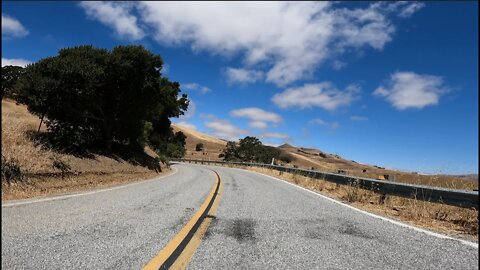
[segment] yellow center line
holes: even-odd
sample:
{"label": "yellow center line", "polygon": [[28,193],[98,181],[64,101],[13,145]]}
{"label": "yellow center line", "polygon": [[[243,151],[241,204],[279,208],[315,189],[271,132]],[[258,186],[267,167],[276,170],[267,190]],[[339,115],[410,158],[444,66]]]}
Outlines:
{"label": "yellow center line", "polygon": [[203,237],[206,232],[214,214],[215,214],[218,207],[223,184],[220,180],[218,173],[214,171],[216,177],[216,181],[206,199],[199,209],[195,214],[172,240],[147,264],[143,268],[143,270],[154,270],[171,268],[174,269],[185,269],[200,244]]}

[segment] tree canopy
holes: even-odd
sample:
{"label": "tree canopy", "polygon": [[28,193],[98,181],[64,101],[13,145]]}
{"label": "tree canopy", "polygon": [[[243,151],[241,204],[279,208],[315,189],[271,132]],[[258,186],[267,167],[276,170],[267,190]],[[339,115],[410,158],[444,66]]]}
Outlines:
{"label": "tree canopy", "polygon": [[5,97],[16,99],[16,95],[14,87],[18,79],[22,74],[24,70],[25,69],[19,66],[13,66],[9,65],[11,66],[6,66],[2,67],[2,98]]}
{"label": "tree canopy", "polygon": [[161,57],[152,53],[141,46],[117,46],[110,51],[88,45],[61,49],[57,56],[45,58],[26,67],[24,73],[17,82],[18,100],[28,106],[29,111],[46,119],[47,127],[55,141],[63,145],[81,147],[94,144],[110,148],[113,142],[136,147],[142,147],[148,144],[157,149],[167,150],[169,143],[184,147],[184,135],[174,135],[168,118],[181,116],[188,108],[189,100],[184,93],[179,98],[180,88],[179,82],[172,82],[161,74],[163,62]]}
{"label": "tree canopy", "polygon": [[263,145],[261,141],[257,137],[248,136],[239,140],[238,146],[236,142],[228,142],[223,152],[225,161],[240,161],[247,162],[270,163],[273,157],[277,159],[280,155],[280,150],[274,147]]}

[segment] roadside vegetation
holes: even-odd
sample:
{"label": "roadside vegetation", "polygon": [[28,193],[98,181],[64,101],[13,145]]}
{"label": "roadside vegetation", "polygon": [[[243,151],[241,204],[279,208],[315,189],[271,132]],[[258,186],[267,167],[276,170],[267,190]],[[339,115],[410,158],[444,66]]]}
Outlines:
{"label": "roadside vegetation", "polygon": [[150,177],[168,167],[168,157],[183,157],[185,153],[185,135],[181,132],[174,132],[169,119],[183,115],[188,108],[189,100],[185,94],[180,94],[180,84],[162,76],[163,59],[140,46],[117,46],[110,51],[89,46],[60,49],[58,55],[40,60],[24,68],[12,66],[2,67],[2,199],[29,197],[35,195],[80,188],[84,186],[95,186]]}
{"label": "roadside vegetation", "polygon": [[465,208],[399,197],[387,195],[386,197],[372,191],[361,189],[352,185],[353,186],[338,185],[334,183],[319,179],[314,179],[304,176],[296,174],[276,171],[269,169],[257,167],[233,166],[262,173],[273,176],[328,196],[352,205],[358,208],[384,216],[399,220],[410,224],[472,241],[478,241],[479,224],[478,219],[478,210]]}

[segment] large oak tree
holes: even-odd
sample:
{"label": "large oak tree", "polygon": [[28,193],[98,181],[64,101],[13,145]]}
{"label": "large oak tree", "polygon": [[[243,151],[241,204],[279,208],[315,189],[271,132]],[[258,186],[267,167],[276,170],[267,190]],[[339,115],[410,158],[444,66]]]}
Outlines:
{"label": "large oak tree", "polygon": [[60,50],[57,56],[45,58],[26,67],[24,73],[16,83],[20,101],[26,104],[31,112],[47,119],[46,124],[56,141],[62,145],[80,147],[95,144],[110,148],[114,142],[137,147],[149,144],[158,149],[166,149],[168,143],[176,143],[183,146],[182,142],[178,142],[179,135],[174,137],[169,118],[181,116],[187,109],[189,101],[185,94],[180,95],[180,83],[171,81],[161,75],[163,62],[161,57],[152,53],[141,46],[117,46],[110,51],[90,46],[80,46]]}

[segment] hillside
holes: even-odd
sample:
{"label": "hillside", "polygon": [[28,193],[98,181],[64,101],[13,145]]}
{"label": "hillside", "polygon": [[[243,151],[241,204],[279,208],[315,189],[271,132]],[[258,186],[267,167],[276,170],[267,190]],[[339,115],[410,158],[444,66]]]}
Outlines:
{"label": "hillside", "polygon": [[[426,175],[383,168],[379,166],[364,164],[357,161],[345,159],[337,155],[327,153],[318,149],[293,146],[289,144],[284,144],[277,147],[281,151],[283,156],[288,156],[291,161],[289,163],[277,161],[279,165],[309,169],[313,169],[327,172],[338,173],[344,173],[360,177],[373,178],[377,179],[385,176],[383,175],[395,176],[395,181],[453,188],[470,189],[478,189],[478,180],[470,178],[445,175]],[[226,145],[225,141],[219,139],[188,128],[183,126],[176,125],[172,125],[175,131],[182,131],[186,136],[186,153],[185,158],[221,160],[218,156],[222,151]],[[205,147],[204,151],[195,151],[195,147],[197,143],[203,143]]]}
{"label": "hillside", "polygon": [[[219,154],[223,151],[227,143],[226,141],[222,140],[200,132],[188,128],[180,125],[172,124],[172,128],[173,128],[175,132],[182,131],[186,136],[186,158],[199,159],[222,160],[219,158]],[[203,151],[196,151],[196,145],[199,143],[203,143],[204,147]]]}
{"label": "hillside", "polygon": [[[39,118],[29,113],[26,107],[22,105],[17,105],[14,101],[2,99],[2,156],[7,160],[16,159],[23,177],[23,181],[14,181],[10,187],[2,176],[2,200],[24,198],[51,193],[70,191],[101,186],[107,186],[125,182],[148,178],[159,175],[155,171],[139,165],[152,158],[144,153],[110,153],[91,153],[90,155],[78,156],[57,151],[48,147],[37,138],[46,131],[43,124],[40,134],[36,133],[40,122]],[[69,165],[71,169],[62,180],[60,171],[53,167],[53,157]]]}

